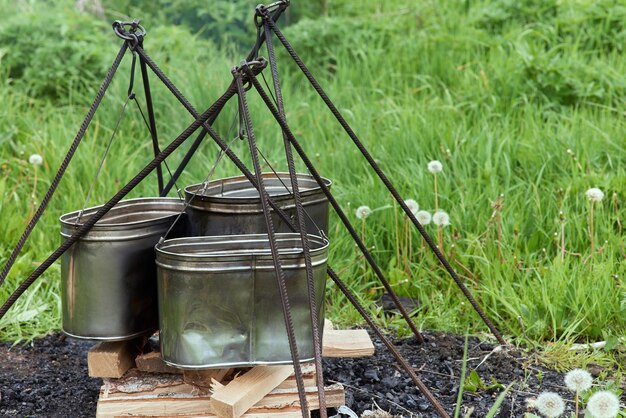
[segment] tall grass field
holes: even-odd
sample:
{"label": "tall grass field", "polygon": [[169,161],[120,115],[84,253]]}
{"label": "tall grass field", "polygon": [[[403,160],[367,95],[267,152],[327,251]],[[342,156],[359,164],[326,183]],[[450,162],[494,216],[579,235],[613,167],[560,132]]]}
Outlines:
{"label": "tall grass field", "polygon": [[[405,199],[411,199],[432,216],[439,209],[449,214],[449,225],[424,225],[483,308],[509,341],[546,347],[561,343],[604,340],[618,345],[626,330],[626,57],[626,3],[622,0],[373,1],[329,0],[325,2],[293,2],[283,30],[290,41]],[[209,8],[198,1],[170,1],[165,9],[146,2],[107,1],[104,10],[76,10],[74,1],[44,2],[18,0],[0,5],[0,261],[3,265],[46,191],[121,43],[110,28],[111,20],[138,17],[147,30],[145,49],[198,110],[207,108],[233,80],[229,70],[243,58],[254,41],[253,2],[240,0]],[[420,301],[412,316],[420,328],[488,335],[488,330],[441,266],[301,73],[275,39],[287,116],[291,127],[322,174],[334,181],[332,190],[398,293]],[[50,205],[31,236],[0,291],[1,302],[60,244],[58,216],[81,208],[117,122],[121,121],[88,205],[103,204],[153,158],[149,133],[134,102],[121,113],[129,85],[131,54],[127,54]],[[0,340],[25,340],[60,329],[60,266],[51,267],[0,321]],[[331,264],[382,325],[402,335],[408,330],[400,318],[383,315],[380,299],[384,290],[335,215],[331,216]],[[275,169],[286,171],[281,132],[253,89],[248,95],[259,148]],[[194,120],[153,76],[152,85],[160,144],[164,147]],[[179,188],[205,179],[218,154],[217,146],[206,140],[177,184]],[[329,280],[326,302],[327,316],[344,327],[360,324],[363,320]],[[231,101],[214,127],[229,141],[237,135],[236,101]],[[158,188],[153,173],[127,197],[155,196]],[[224,158],[212,178],[238,175],[236,167]],[[251,168],[247,143],[236,139],[231,146]],[[178,166],[190,141],[166,160],[170,169]],[[133,87],[145,112],[145,99],[138,72]],[[443,170],[432,174],[427,164],[437,159]],[[589,199],[588,189],[599,188],[604,198]],[[359,206],[370,207],[369,217],[356,217]],[[41,166],[28,162],[33,153],[44,157]]]}

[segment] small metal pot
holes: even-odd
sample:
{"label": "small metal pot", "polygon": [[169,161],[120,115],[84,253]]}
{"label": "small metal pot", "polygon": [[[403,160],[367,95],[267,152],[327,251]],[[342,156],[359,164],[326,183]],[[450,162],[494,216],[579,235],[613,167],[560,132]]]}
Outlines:
{"label": "small metal pot", "polygon": [[[190,202],[186,210],[188,215],[191,236],[234,235],[267,233],[260,197],[258,192],[245,176],[238,176],[211,181],[202,194],[203,184],[195,184],[185,188],[186,201]],[[296,174],[303,206],[306,212],[306,229],[309,234],[319,235],[321,230],[326,236],[328,232],[328,202],[320,187],[312,176],[305,174]],[[264,183],[268,193],[280,208],[286,212],[295,221],[295,203],[291,194],[292,190],[289,173],[263,173]],[[272,218],[276,232],[293,232],[277,214],[272,212]],[[329,188],[333,182],[324,178],[325,185]]]}
{"label": "small metal pot", "polygon": [[[179,213],[183,211],[184,203],[178,199],[162,198],[141,198],[122,201],[115,206],[83,237],[64,253],[62,258],[61,275],[63,331],[70,336],[89,339],[114,341],[130,339],[157,330],[158,320],[155,255],[154,246],[170,227]],[[101,207],[88,208],[80,216],[80,210],[61,216],[61,235],[65,239],[71,235]],[[184,227],[180,220],[170,236],[179,236]]]}
{"label": "small metal pot", "polygon": [[[183,238],[164,241],[156,246],[158,285],[161,354],[167,363],[176,367],[195,369],[292,363],[283,316],[280,297],[267,235],[248,235]],[[276,234],[285,275],[298,350],[302,361],[311,361],[314,356],[305,266],[299,234]],[[319,330],[323,329],[323,310],[328,242],[317,236],[309,235],[317,304],[319,315]]]}

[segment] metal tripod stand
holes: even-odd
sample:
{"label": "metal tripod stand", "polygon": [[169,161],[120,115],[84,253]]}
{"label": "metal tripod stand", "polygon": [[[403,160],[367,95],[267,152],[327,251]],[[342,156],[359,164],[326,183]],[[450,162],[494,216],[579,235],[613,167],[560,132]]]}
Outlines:
{"label": "metal tripod stand", "polygon": [[[460,279],[447,260],[407,206],[391,182],[386,176],[279,29],[276,22],[290,3],[282,0],[267,6],[261,5],[256,8],[257,39],[250,53],[232,72],[233,80],[222,96],[202,114],[198,112],[143,49],[144,30],[137,21],[113,23],[115,32],[124,42],[44,199],[26,228],[0,275],[0,284],[4,281],[23,245],[45,209],[88,127],[124,55],[130,50],[139,59],[148,111],[149,125],[155,158],[67,239],[24,281],[0,308],[0,319],[27,288],[68,249],[83,236],[114,206],[156,168],[158,172],[160,196],[167,195],[207,135],[216,143],[222,153],[227,156],[258,191],[261,199],[288,338],[304,417],[309,417],[297,345],[295,340],[290,305],[272,220],[270,214],[273,210],[293,232],[299,232],[306,267],[320,411],[322,418],[327,416],[324,399],[321,357],[321,337],[318,322],[319,307],[315,306],[315,294],[308,240],[305,228],[305,213],[295,172],[294,149],[320,187],[333,208],[410,327],[418,342],[423,342],[423,338],[380,268],[289,127],[283,102],[273,41],[274,36],[279,40],[396,201],[423,237],[430,248],[499,342],[504,345],[505,341]],[[262,177],[258,149],[246,97],[253,87],[281,128],[291,184],[290,192],[295,202],[296,216],[293,220],[276,204],[267,191]],[[159,146],[148,78],[148,67],[195,119],[180,135],[164,148]],[[237,95],[239,114],[252,157],[253,171],[248,169],[212,126],[227,102]],[[413,369],[384,334],[335,271],[329,265],[327,273],[375,332],[441,417],[448,417],[446,411],[418,377]],[[164,185],[161,171],[161,163],[199,129],[201,131],[168,182]],[[273,83],[273,93],[268,94],[257,78],[269,65]],[[267,48],[268,60],[258,55],[264,42]]]}

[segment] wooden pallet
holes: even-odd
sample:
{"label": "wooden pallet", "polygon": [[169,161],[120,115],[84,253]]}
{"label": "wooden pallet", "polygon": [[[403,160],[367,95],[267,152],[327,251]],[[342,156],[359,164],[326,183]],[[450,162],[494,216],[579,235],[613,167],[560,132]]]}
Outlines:
{"label": "wooden pallet", "polygon": [[[119,343],[99,343],[91,349],[88,356],[89,374],[93,377],[102,377],[104,381],[97,406],[97,418],[132,417],[155,418],[194,417],[262,418],[277,417],[282,418],[301,417],[299,398],[292,366],[260,366],[243,369],[227,369],[191,371],[177,369],[165,364],[157,351],[137,355],[137,341]],[[374,355],[374,345],[365,330],[335,330],[327,322],[323,337],[323,357],[364,357]],[[303,364],[303,370],[306,396],[310,411],[318,408],[315,369],[312,364]],[[337,407],[345,404],[345,395],[342,385],[336,384],[325,388],[327,407]]]}

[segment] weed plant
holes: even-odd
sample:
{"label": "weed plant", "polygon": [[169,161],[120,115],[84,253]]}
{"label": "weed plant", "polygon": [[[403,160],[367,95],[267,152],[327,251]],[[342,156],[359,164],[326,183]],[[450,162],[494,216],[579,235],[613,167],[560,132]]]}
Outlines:
{"label": "weed plant", "polygon": [[[450,225],[442,229],[443,250],[478,301],[507,337],[533,343],[608,340],[623,336],[626,329],[626,266],[623,228],[626,184],[625,118],[626,62],[623,57],[626,6],[623,1],[572,2],[512,1],[377,2],[340,0],[328,3],[324,14],[310,15],[284,28],[286,34],[402,195],[433,215],[436,206],[448,212]],[[1,6],[0,161],[0,260],[3,264],[51,180],[80,124],[108,61],[112,61],[119,41],[111,32],[101,32],[102,18],[82,14],[85,23],[53,36],[39,36],[47,30],[35,18],[62,16],[73,3],[64,1],[43,7],[35,2],[18,1]],[[415,232],[406,240],[402,214],[393,206],[388,193],[281,48],[278,55],[288,121],[322,174],[334,180],[333,191],[398,292],[421,302],[413,317],[421,328],[487,333],[483,324]],[[47,211],[22,252],[0,294],[1,301],[60,243],[58,216],[81,207],[127,94],[130,60],[127,56]],[[230,83],[230,68],[242,59],[241,51],[184,25],[174,25],[160,14],[140,16],[148,31],[145,48],[198,109],[205,109]],[[89,204],[102,204],[151,159],[151,143],[145,126],[134,106],[129,106]],[[0,322],[1,339],[27,339],[59,328],[59,267],[55,264]],[[381,324],[406,334],[402,320],[380,313],[381,286],[334,215],[330,227],[331,263]],[[154,77],[153,92],[161,144],[168,143],[193,120]],[[275,168],[286,169],[280,132],[259,99],[250,94],[250,105],[260,148]],[[25,40],[8,30],[28,18],[13,19],[26,11],[33,19],[34,39],[58,59],[72,51],[93,51],[59,75],[53,59],[19,50]],[[359,324],[361,318],[329,281],[326,309],[330,318],[341,325]],[[206,142],[179,181],[178,188],[201,181],[215,160],[217,147]],[[230,141],[236,134],[229,130],[236,106],[230,103],[215,127]],[[589,235],[589,203],[585,193],[593,187],[603,190],[605,198],[593,206],[593,236]],[[150,175],[129,197],[156,195],[156,176]],[[437,203],[427,163],[439,159],[445,168],[437,177]],[[214,177],[237,175],[237,169],[224,159]],[[231,147],[248,162],[247,144],[234,140]],[[372,213],[361,221],[354,213],[358,206],[370,206]],[[176,167],[189,143],[167,160],[170,167]],[[36,168],[27,162],[31,154],[41,154],[44,163]],[[51,79],[54,95],[36,84]],[[135,86],[139,102],[144,103],[139,81]],[[437,224],[425,228],[436,239]],[[27,62],[30,73],[18,69]]]}

